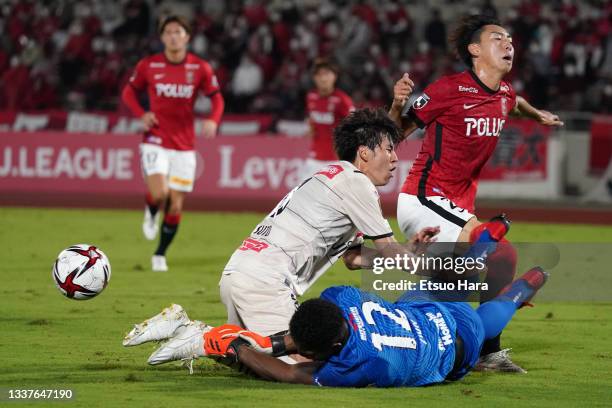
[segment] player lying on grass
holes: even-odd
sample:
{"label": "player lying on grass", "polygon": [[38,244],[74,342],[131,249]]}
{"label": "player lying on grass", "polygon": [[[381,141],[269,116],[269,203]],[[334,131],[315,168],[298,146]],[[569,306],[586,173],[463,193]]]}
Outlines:
{"label": "player lying on grass", "polygon": [[[397,160],[394,145],[399,136],[399,130],[383,110],[359,110],[350,114],[335,130],[335,144],[338,155],[342,160],[321,170],[288,194],[260,224],[234,253],[225,268],[220,283],[221,300],[226,306],[228,318],[227,322],[267,336],[279,334],[275,339],[280,342],[297,307],[297,296],[301,295],[334,263],[341,258],[349,269],[365,269],[372,268],[374,258],[379,256],[393,258],[397,255],[412,254],[408,248],[395,240],[389,224],[382,214],[376,187],[387,184],[392,176]],[[124,346],[134,346],[146,341],[167,339],[185,330],[202,330],[199,324],[190,324],[182,307],[174,305],[162,313],[167,324],[151,324],[151,318],[136,325],[123,341]],[[421,242],[430,241],[437,232],[437,227],[420,230],[412,240]],[[151,364],[164,362],[167,356],[156,352],[148,359]],[[362,247],[364,237],[371,239],[375,248]]]}
{"label": "player lying on grass", "polygon": [[[426,128],[423,144],[398,197],[397,214],[398,223],[405,236],[410,236],[425,226],[440,225],[439,242],[474,242],[487,223],[481,223],[475,216],[475,200],[480,172],[493,153],[508,116],[528,117],[545,126],[562,126],[563,122],[553,113],[535,108],[515,93],[511,84],[503,79],[511,70],[514,58],[514,49],[511,35],[495,18],[475,14],[461,20],[451,38],[454,50],[469,69],[463,72],[442,77],[428,86],[412,105],[406,103],[415,85],[406,73],[395,85],[393,102],[389,115],[401,128],[405,138],[418,128]],[[490,296],[481,298],[483,302],[494,296],[514,278],[516,263],[516,250],[506,240],[489,259],[487,265],[489,273],[486,278]],[[480,368],[503,371],[524,372],[522,368],[513,363],[501,349],[499,337],[486,342]]]}
{"label": "player lying on grass", "polygon": [[[225,325],[214,328],[207,326],[201,331],[186,331],[171,339],[158,350],[158,355],[168,360],[191,360],[205,356],[223,356],[226,363],[239,363],[260,378],[282,382],[331,386],[361,387],[371,385],[382,387],[401,386],[421,386],[459,379],[466,375],[477,363],[484,340],[496,337],[510,321],[516,310],[532,299],[547,280],[548,274],[537,266],[511,284],[497,297],[474,310],[466,302],[433,302],[421,300],[422,293],[406,292],[396,303],[390,303],[375,295],[352,287],[340,286],[326,289],[319,298],[306,301],[297,310],[290,321],[290,329],[280,350],[274,339],[251,332],[234,325]],[[297,353],[313,361],[288,364],[274,357],[282,352]]]}
{"label": "player lying on grass", "polygon": [[[223,271],[220,283],[221,300],[227,308],[228,322],[265,335],[270,335],[288,330],[290,320],[297,307],[296,297],[301,295],[331,266],[341,257],[349,269],[371,268],[374,256],[393,257],[398,254],[411,254],[408,248],[395,240],[390,225],[383,216],[376,187],[386,185],[392,177],[397,161],[395,145],[400,136],[399,130],[383,110],[359,110],[352,113],[341,122],[334,132],[336,152],[341,160],[322,169],[289,193],[253,231],[231,257]],[[137,325],[125,338],[124,345],[128,346],[151,340],[162,340],[171,336],[173,332],[149,332],[146,321]],[[419,241],[428,241],[438,232],[436,227],[421,230],[414,238]],[[167,313],[174,321],[181,321],[183,310],[173,306]],[[371,239],[375,247],[369,249],[362,247],[364,238]]]}

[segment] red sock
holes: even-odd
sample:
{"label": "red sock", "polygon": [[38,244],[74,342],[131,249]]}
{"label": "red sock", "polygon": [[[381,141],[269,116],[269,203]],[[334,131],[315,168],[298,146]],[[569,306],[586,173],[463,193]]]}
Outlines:
{"label": "red sock", "polygon": [[159,203],[155,201],[150,193],[151,192],[147,192],[145,196],[145,200],[148,208],[152,216],[156,215],[159,209]]}
{"label": "red sock", "polygon": [[145,200],[148,206],[158,206],[158,204],[153,198],[150,192],[147,192],[145,196]]}
{"label": "red sock", "polygon": [[488,292],[482,293],[481,302],[487,301],[497,296],[504,287],[513,281],[516,271],[517,257],[517,253],[515,248],[507,239],[503,238],[498,244],[497,249],[489,257],[487,261],[487,275],[485,281],[488,285]]}
{"label": "red sock", "polygon": [[483,231],[487,230],[493,238],[497,240],[504,239],[503,237],[506,232],[506,229],[502,223],[498,221],[489,222],[489,221],[481,224],[473,229],[470,234],[470,243],[474,243],[478,238]]}
{"label": "red sock", "polygon": [[168,225],[175,226],[179,224],[181,219],[181,213],[175,214],[170,214],[166,213],[164,217],[164,223]]}
{"label": "red sock", "polygon": [[161,230],[160,238],[160,242],[158,247],[155,253],[157,255],[165,255],[166,251],[173,240],[177,232],[181,217],[181,214],[171,214],[165,213],[164,219]]}

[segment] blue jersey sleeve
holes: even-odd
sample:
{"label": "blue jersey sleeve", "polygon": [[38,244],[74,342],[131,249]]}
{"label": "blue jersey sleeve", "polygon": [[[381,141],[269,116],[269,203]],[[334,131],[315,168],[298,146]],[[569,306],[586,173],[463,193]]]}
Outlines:
{"label": "blue jersey sleeve", "polygon": [[371,385],[381,386],[383,387],[393,385],[393,380],[391,377],[387,361],[377,358],[373,358],[358,366],[338,364],[338,361],[330,361],[320,368],[313,376],[313,383],[320,386],[341,387],[363,387]]}

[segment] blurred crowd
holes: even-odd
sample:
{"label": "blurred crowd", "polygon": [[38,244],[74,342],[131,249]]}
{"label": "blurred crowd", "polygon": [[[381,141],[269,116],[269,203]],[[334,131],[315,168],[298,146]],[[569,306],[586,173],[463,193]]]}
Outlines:
{"label": "blurred crowd", "polygon": [[0,0],[0,110],[70,109],[81,110],[120,110],[120,90],[140,57],[162,50],[155,24],[159,16],[176,13],[188,16],[195,27],[190,50],[212,63],[226,97],[226,112],[270,113],[286,119],[303,119],[305,94],[311,86],[310,65],[317,56],[326,56],[336,61],[341,70],[338,86],[352,96],[357,107],[390,105],[393,82],[407,71],[420,89],[440,75],[464,69],[454,57],[445,40],[461,14],[484,13],[497,16],[512,33],[516,50],[515,64],[510,78],[517,91],[537,106],[555,110],[574,110],[612,113],[612,1],[543,0],[413,1],[387,0],[230,0],[226,1],[92,0],[79,1],[63,0]]}

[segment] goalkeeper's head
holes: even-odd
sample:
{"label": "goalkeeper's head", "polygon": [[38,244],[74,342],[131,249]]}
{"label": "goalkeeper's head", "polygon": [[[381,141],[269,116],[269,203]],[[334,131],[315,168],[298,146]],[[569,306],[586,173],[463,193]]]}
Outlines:
{"label": "goalkeeper's head", "polygon": [[323,299],[318,298],[308,300],[301,304],[293,316],[290,322],[290,333],[297,348],[299,353],[304,356],[314,360],[323,361],[340,352],[349,336],[349,332],[347,323],[343,316],[341,309],[333,303]]}

